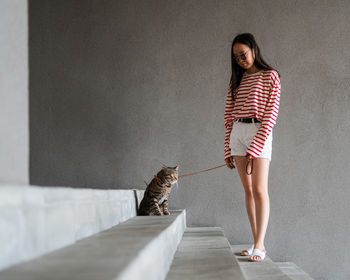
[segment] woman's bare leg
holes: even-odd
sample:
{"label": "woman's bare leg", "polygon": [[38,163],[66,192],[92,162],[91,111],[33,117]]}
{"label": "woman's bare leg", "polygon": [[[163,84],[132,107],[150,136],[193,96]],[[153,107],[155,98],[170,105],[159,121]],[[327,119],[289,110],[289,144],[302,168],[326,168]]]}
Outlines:
{"label": "woman's bare leg", "polygon": [[245,156],[233,156],[235,160],[236,165],[241,181],[245,191],[245,198],[246,208],[249,219],[254,240],[257,240],[257,236],[256,215],[255,204],[253,194],[252,184],[252,180],[251,175],[247,175],[246,173],[246,169],[247,159]]}
{"label": "woman's bare leg", "polygon": [[[253,170],[251,175],[252,183],[253,194],[255,205],[256,211],[255,215],[256,219],[257,232],[254,239],[254,247],[263,250],[265,249],[264,245],[264,241],[269,219],[270,209],[270,202],[268,192],[268,176],[269,172],[270,160],[263,158],[257,158],[253,160]],[[250,260],[260,260],[260,256],[250,256]]]}

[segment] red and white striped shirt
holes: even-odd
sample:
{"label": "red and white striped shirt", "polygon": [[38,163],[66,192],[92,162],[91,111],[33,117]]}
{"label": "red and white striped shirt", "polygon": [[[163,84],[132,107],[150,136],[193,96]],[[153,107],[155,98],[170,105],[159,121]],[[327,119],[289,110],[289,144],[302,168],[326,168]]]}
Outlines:
{"label": "red and white striped shirt", "polygon": [[225,134],[224,153],[224,157],[225,159],[231,156],[231,150],[229,146],[231,133],[234,121],[239,118],[256,118],[262,122],[262,124],[256,134],[247,150],[247,154],[251,155],[253,158],[257,158],[261,153],[265,143],[276,122],[278,114],[280,101],[280,95],[281,87],[278,73],[274,70],[262,70],[252,74],[244,73],[241,82],[238,88],[236,89],[237,93],[235,104],[232,101],[231,90],[229,86],[225,107],[224,122],[226,130]]}

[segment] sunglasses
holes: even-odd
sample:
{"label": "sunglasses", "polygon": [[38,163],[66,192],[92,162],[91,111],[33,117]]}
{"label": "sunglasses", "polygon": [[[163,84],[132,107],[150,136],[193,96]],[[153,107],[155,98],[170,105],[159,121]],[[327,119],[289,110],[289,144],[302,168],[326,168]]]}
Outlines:
{"label": "sunglasses", "polygon": [[233,58],[233,60],[237,62],[237,64],[240,60],[241,58],[244,62],[247,58],[247,55],[246,54],[251,50],[247,50],[246,52],[241,55],[239,55]]}

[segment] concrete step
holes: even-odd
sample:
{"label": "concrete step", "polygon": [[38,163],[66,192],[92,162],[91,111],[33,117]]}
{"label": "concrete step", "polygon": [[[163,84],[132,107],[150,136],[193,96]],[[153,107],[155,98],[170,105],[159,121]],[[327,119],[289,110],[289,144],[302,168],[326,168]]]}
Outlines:
{"label": "concrete step", "polygon": [[137,216],[109,229],[78,241],[74,244],[47,254],[43,256],[8,268],[0,272],[0,279],[13,280],[63,279],[86,280],[110,280],[114,279],[125,280],[150,279],[150,280],[165,279],[178,245],[186,228],[186,219],[185,210],[173,211],[167,216]]}
{"label": "concrete step", "polygon": [[289,280],[293,279],[288,276],[280,269],[278,265],[273,262],[269,257],[267,252],[264,261],[252,262],[248,260],[249,256],[241,256],[240,253],[243,250],[249,248],[252,244],[243,244],[235,245],[231,244],[231,248],[235,259],[238,263],[244,275],[246,280]]}
{"label": "concrete step", "polygon": [[136,208],[143,196],[144,190],[111,190],[63,187],[42,187],[30,185],[8,184],[0,183],[0,270],[37,257],[75,243],[76,241],[112,227],[131,218],[136,216]]}
{"label": "concrete step", "polygon": [[167,280],[194,279],[212,280],[229,279],[241,280],[245,279],[238,264],[233,257],[229,242],[225,236],[222,228],[216,227],[195,227],[193,228],[187,228],[175,254],[173,262],[166,278]]}
{"label": "concrete step", "polygon": [[289,277],[293,280],[314,280],[309,275],[295,264],[292,262],[275,262],[276,265]]}

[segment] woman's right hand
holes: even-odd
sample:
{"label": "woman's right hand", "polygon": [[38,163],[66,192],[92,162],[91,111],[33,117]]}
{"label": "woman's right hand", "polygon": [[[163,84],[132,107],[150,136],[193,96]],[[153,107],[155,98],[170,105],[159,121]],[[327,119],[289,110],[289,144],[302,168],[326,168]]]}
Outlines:
{"label": "woman's right hand", "polygon": [[231,156],[225,159],[225,160],[227,167],[231,169],[235,168],[233,161],[234,162],[233,160],[233,156]]}

